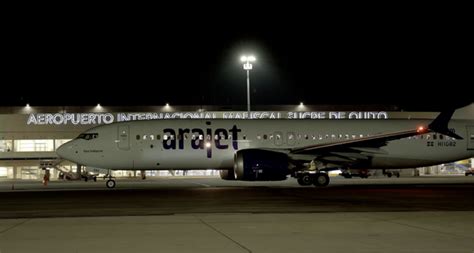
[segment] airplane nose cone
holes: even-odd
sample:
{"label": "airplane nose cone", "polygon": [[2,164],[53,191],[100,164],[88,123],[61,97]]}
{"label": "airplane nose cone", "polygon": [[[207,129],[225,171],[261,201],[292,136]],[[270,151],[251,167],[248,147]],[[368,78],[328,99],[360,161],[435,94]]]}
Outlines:
{"label": "airplane nose cone", "polygon": [[72,155],[73,146],[72,142],[68,142],[62,145],[58,148],[57,147],[56,153],[59,157],[63,159],[70,160],[73,158]]}
{"label": "airplane nose cone", "polygon": [[63,145],[62,145],[56,150],[56,154],[61,158],[67,158],[65,157],[66,155],[66,148],[64,143]]}

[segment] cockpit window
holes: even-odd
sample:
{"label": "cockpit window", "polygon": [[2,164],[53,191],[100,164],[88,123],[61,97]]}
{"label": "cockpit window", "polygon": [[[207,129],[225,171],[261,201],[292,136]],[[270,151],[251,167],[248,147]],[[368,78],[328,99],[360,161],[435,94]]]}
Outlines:
{"label": "cockpit window", "polygon": [[84,133],[80,134],[77,138],[78,139],[82,139],[89,140],[93,139],[98,138],[98,133]]}

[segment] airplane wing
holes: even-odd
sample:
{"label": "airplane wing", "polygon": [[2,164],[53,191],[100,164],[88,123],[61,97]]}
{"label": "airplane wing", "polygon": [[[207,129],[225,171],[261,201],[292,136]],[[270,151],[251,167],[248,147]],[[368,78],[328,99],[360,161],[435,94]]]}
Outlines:
{"label": "airplane wing", "polygon": [[381,147],[385,146],[389,141],[425,134],[431,132],[436,132],[458,139],[463,138],[448,129],[448,123],[455,110],[443,112],[431,123],[426,127],[421,126],[415,129],[379,134],[358,138],[349,139],[328,143],[311,145],[302,147],[294,148],[286,151],[288,156],[295,161],[304,161],[313,160],[329,165],[326,167],[335,167],[361,165],[369,161],[375,154],[384,154],[385,152]]}
{"label": "airplane wing", "polygon": [[388,133],[364,137],[351,139],[322,144],[318,144],[290,149],[287,155],[294,161],[300,160],[304,161],[313,160],[326,164],[330,167],[334,167],[362,165],[370,160],[374,155],[387,153],[380,147],[384,146],[390,141],[427,133],[429,130],[425,128],[420,128],[418,129]]}

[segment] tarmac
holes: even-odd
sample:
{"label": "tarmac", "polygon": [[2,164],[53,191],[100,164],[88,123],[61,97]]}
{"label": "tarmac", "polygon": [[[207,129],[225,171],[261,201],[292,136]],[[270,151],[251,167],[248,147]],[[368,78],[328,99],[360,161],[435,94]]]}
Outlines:
{"label": "tarmac", "polygon": [[325,188],[301,187],[293,180],[278,182],[251,182],[225,181],[217,178],[175,177],[142,180],[134,179],[118,179],[116,189],[107,189],[101,179],[97,182],[53,181],[46,187],[38,181],[0,181],[0,252],[179,252],[346,252],[474,252],[474,177],[448,176],[436,177],[346,179],[333,176],[330,186]]}

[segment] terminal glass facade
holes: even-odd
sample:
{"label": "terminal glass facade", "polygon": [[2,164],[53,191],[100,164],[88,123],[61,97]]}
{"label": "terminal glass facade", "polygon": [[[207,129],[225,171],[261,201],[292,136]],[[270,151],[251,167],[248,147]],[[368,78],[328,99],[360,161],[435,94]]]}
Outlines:
{"label": "terminal glass facade", "polygon": [[42,139],[38,140],[14,140],[14,151],[17,152],[41,152],[54,151],[54,140],[52,139]]}

